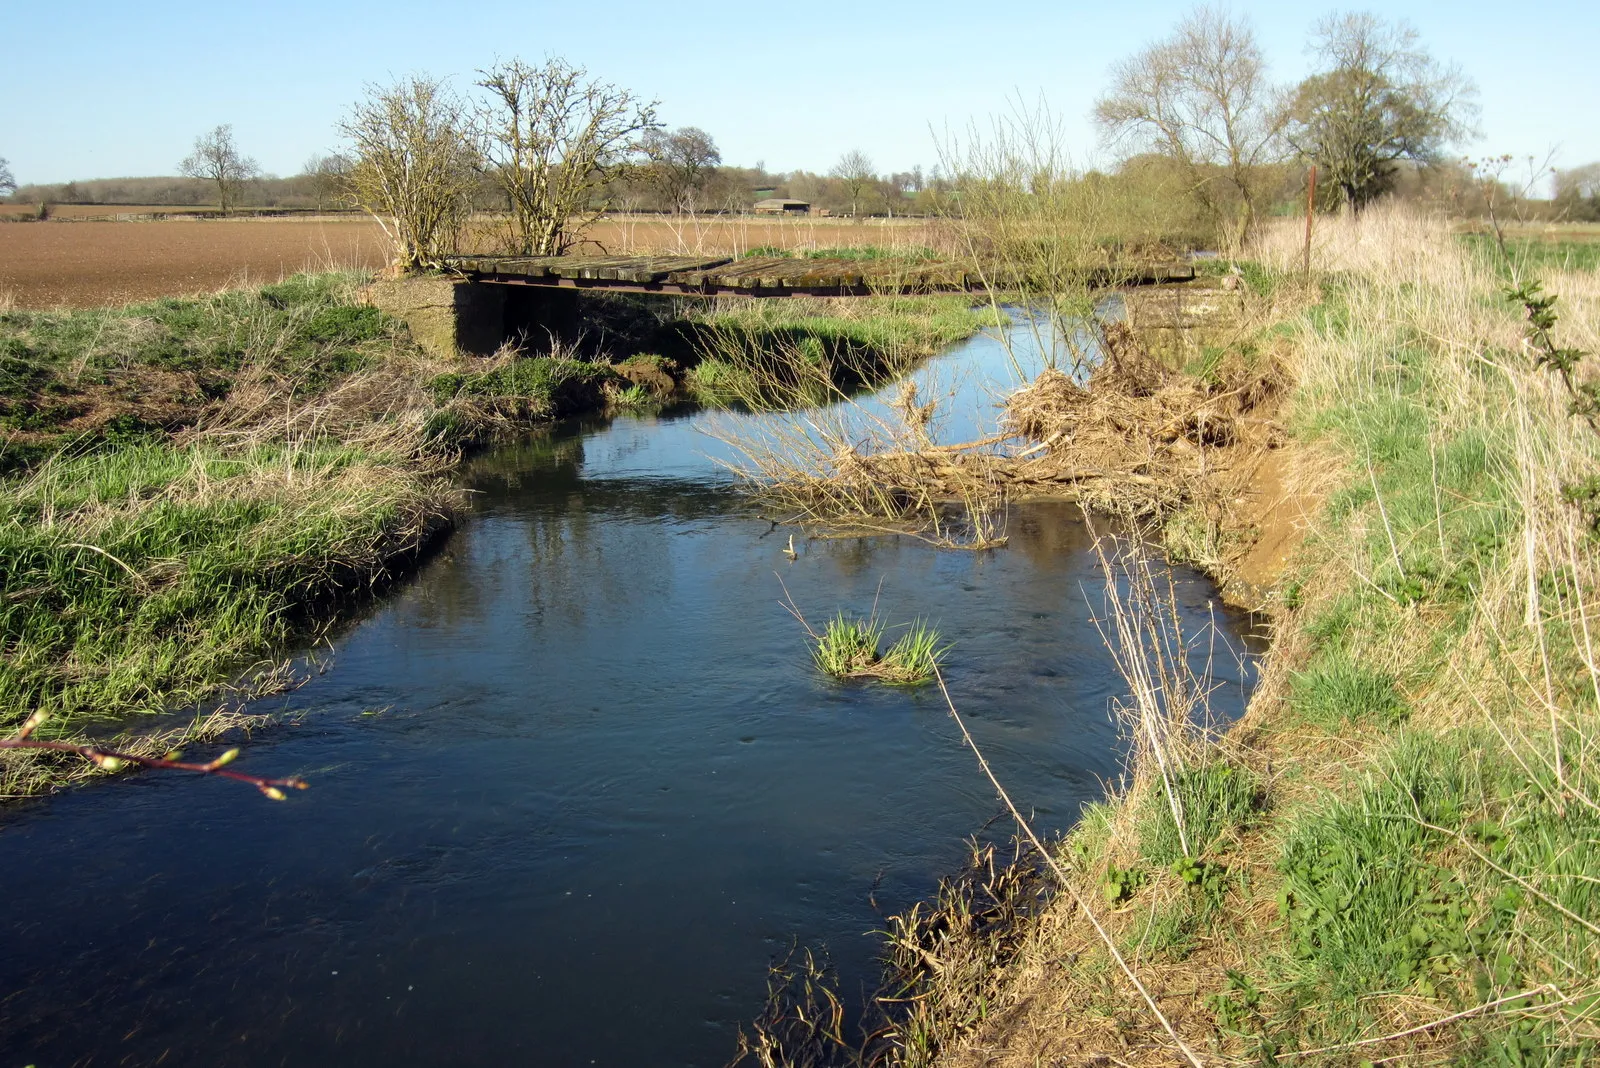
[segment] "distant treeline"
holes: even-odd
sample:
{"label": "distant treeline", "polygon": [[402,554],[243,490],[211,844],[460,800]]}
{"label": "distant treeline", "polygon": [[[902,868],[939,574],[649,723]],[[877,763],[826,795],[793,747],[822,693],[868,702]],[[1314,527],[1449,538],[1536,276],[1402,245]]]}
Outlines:
{"label": "distant treeline", "polygon": [[[852,195],[847,181],[802,170],[776,173],[753,167],[722,166],[710,169],[694,189],[693,206],[696,211],[749,211],[758,200],[774,197],[806,200],[816,208],[844,215],[852,209]],[[13,203],[123,206],[204,207],[216,205],[216,186],[209,181],[178,176],[150,176],[78,180],[61,183],[30,183],[19,186],[7,200]],[[241,189],[236,207],[329,210],[349,207],[339,186],[326,172],[309,172],[286,177],[266,176],[249,180]],[[872,178],[869,188],[859,191],[855,207],[862,214],[926,214],[934,210],[933,195],[937,179],[929,180],[918,170]],[[673,211],[680,205],[646,174],[615,184],[612,200],[618,210]],[[474,200],[485,211],[505,208],[504,198],[487,178]]]}
{"label": "distant treeline", "polygon": [[[53,183],[33,183],[19,186],[9,199],[12,203],[49,204],[132,205],[174,207],[205,207],[216,203],[215,186],[206,181],[176,176],[150,176],[95,179]],[[303,174],[284,178],[266,177],[252,181],[243,199],[243,206],[262,208],[338,208],[337,198],[321,187],[317,176]]]}
{"label": "distant treeline", "polygon": [[[756,167],[721,166],[708,169],[693,192],[692,207],[699,212],[748,212],[758,200],[776,197],[808,201],[816,210],[841,215],[933,215],[959,207],[953,184],[935,168],[875,176],[863,183],[808,171],[772,172]],[[20,185],[8,199],[14,203],[207,208],[216,204],[214,184],[178,175],[97,179]],[[1393,196],[1455,217],[1479,218],[1488,210],[1483,176],[1462,163],[1446,161],[1424,166],[1403,161],[1395,178]],[[247,209],[341,210],[350,208],[338,178],[325,167],[288,177],[266,176],[249,180],[241,190],[237,207]],[[1600,222],[1600,164],[1559,172],[1554,199],[1528,199],[1508,183],[1500,187],[1498,203],[1503,212],[1515,201],[1520,217],[1546,221]],[[1134,156],[1099,177],[1139,187],[1168,202],[1162,214],[1182,213],[1184,183],[1171,161],[1154,153]],[[615,211],[674,211],[673,199],[645,172],[632,179],[620,181],[608,192]],[[1306,176],[1303,164],[1271,164],[1267,214],[1289,214],[1303,209]],[[474,198],[476,207],[488,211],[504,210],[504,198],[487,176]],[[1202,226],[1197,204],[1193,226]]]}

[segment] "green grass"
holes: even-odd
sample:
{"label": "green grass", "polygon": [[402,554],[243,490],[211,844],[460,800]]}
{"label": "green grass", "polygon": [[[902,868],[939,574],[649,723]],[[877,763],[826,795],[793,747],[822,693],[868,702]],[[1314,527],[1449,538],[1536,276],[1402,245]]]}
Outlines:
{"label": "green grass", "polygon": [[[1600,813],[1587,806],[1561,805],[1549,767],[1508,761],[1498,739],[1474,730],[1448,735],[1421,734],[1400,739],[1380,759],[1356,792],[1300,814],[1286,831],[1279,867],[1284,880],[1280,900],[1295,963],[1291,979],[1307,1000],[1329,994],[1352,1002],[1374,988],[1441,999],[1447,1005],[1465,1007],[1532,986],[1548,973],[1544,955],[1554,949],[1570,967],[1591,968],[1600,962],[1600,937],[1569,920],[1569,916],[1594,917],[1600,907],[1600,885],[1592,876],[1593,843],[1600,839]],[[1599,784],[1586,775],[1577,785],[1591,791]]]}
{"label": "green grass", "polygon": [[203,298],[174,298],[117,307],[63,311],[12,311],[0,313],[0,431],[22,432],[24,439],[0,451],[0,472],[33,464],[65,444],[125,439],[139,432],[183,429],[225,400],[244,377],[297,401],[316,396],[347,376],[370,367],[405,341],[404,327],[376,309],[355,303],[356,274],[298,275],[276,285],[230,291]]}
{"label": "green grass", "polygon": [[1356,664],[1347,652],[1334,647],[1321,655],[1305,670],[1295,674],[1290,684],[1289,707],[1299,717],[1330,732],[1337,732],[1354,723],[1370,722],[1383,727],[1395,728],[1405,720],[1408,709],[1397,691],[1394,679]]}
{"label": "green grass", "polygon": [[879,649],[884,626],[875,619],[852,617],[841,612],[828,622],[822,634],[816,641],[813,653],[815,663],[824,673],[836,678],[852,677],[877,665],[880,660]]}
{"label": "green grass", "polygon": [[[236,681],[249,690],[288,646],[314,636],[416,555],[451,519],[457,496],[434,475],[437,461],[423,447],[411,409],[427,403],[426,385],[386,366],[427,367],[400,323],[356,301],[356,275],[300,275],[273,286],[111,308],[0,314],[0,431],[8,432],[0,457],[0,733],[39,711],[50,716],[39,736],[72,737],[88,724],[183,708]],[[24,767],[7,758],[0,770],[7,794],[50,788],[75,777],[70,762]],[[355,399],[330,410],[332,390],[360,379]],[[213,418],[224,428],[218,434],[196,428]]]}
{"label": "green grass", "polygon": [[[1600,271],[1600,241],[1547,241],[1534,238],[1509,238],[1506,243],[1506,250],[1517,269],[1524,276],[1546,274],[1553,270]],[[1501,271],[1508,267],[1493,234],[1463,234],[1458,237],[1474,254]]]}
{"label": "green grass", "polygon": [[442,407],[457,399],[472,400],[515,411],[526,418],[556,417],[599,407],[605,384],[621,381],[619,376],[606,365],[559,357],[528,356],[519,358],[487,372],[467,373],[453,372],[438,376],[430,383],[435,402]]}
{"label": "green grass", "polygon": [[0,648],[0,731],[39,709],[50,714],[61,732],[81,721],[160,711],[198,699],[256,657],[267,655],[315,622],[314,613],[374,585],[393,564],[418,550],[448,518],[446,496],[407,466],[331,442],[298,450],[273,444],[236,452],[149,442],[53,458],[27,477],[0,483]]}
{"label": "green grass", "polygon": [[1152,783],[1140,806],[1139,845],[1141,857],[1154,865],[1167,866],[1185,858],[1201,860],[1224,835],[1249,827],[1257,817],[1262,797],[1262,786],[1251,772],[1218,759],[1214,759],[1178,771],[1173,774],[1172,792],[1183,815],[1184,831],[1180,837],[1171,799],[1161,782]]}
{"label": "green grass", "polygon": [[827,623],[822,634],[814,637],[813,660],[819,669],[833,678],[873,678],[893,684],[910,685],[930,681],[934,676],[949,648],[941,642],[939,633],[921,620],[914,621],[886,651],[879,651],[886,627],[874,617],[857,617],[841,612]]}
{"label": "green grass", "polygon": [[924,355],[966,338],[995,321],[990,309],[973,307],[972,298],[961,295],[940,296],[868,297],[834,303],[797,300],[751,300],[719,307],[714,313],[696,318],[695,322],[738,332],[757,344],[814,338],[833,354],[848,348],[885,351],[900,348],[911,348]]}
{"label": "green grass", "polygon": [[[1163,961],[1146,975],[1173,990],[1192,983],[1215,1021],[1213,1057],[1243,1063],[1354,1063],[1360,1060],[1509,1065],[1588,1064],[1599,1054],[1600,783],[1592,660],[1596,535],[1582,510],[1600,447],[1560,398],[1548,403],[1546,374],[1517,345],[1515,315],[1494,280],[1469,261],[1405,260],[1438,252],[1433,245],[1394,256],[1403,266],[1323,277],[1319,303],[1227,350],[1201,350],[1185,370],[1209,382],[1225,360],[1288,346],[1300,381],[1282,417],[1327,494],[1288,576],[1273,656],[1284,658],[1243,723],[1204,757],[1164,779],[1148,764],[1115,810],[1088,817],[1064,847],[1106,907],[1107,925],[1132,962]],[[1600,246],[1528,245],[1516,251],[1539,270],[1600,268]],[[1208,553],[1199,523],[1179,513],[1161,531],[1165,543],[1196,559]],[[1077,985],[1084,1014],[1140,1014],[1142,1005]],[[1593,302],[1571,291],[1557,308],[1575,332],[1592,327]],[[1292,296],[1270,272],[1244,267],[1249,292]],[[1469,238],[1472,257],[1490,251]]]}
{"label": "green grass", "polygon": [[[1590,758],[1593,700],[1574,634],[1556,606],[1577,602],[1572,575],[1542,559],[1534,578],[1549,614],[1541,637],[1529,637],[1524,617],[1506,618],[1486,591],[1528,587],[1517,486],[1526,460],[1507,412],[1526,383],[1525,356],[1480,342],[1476,361],[1456,342],[1384,308],[1405,307],[1405,297],[1376,299],[1359,277],[1325,283],[1323,303],[1306,313],[1304,343],[1339,348],[1301,387],[1290,424],[1294,436],[1348,461],[1342,482],[1329,496],[1298,573],[1316,589],[1310,605],[1287,625],[1305,637],[1303,666],[1287,675],[1273,759],[1326,776],[1314,790],[1285,791],[1249,847],[1274,863],[1282,930],[1277,936],[1250,935],[1250,993],[1236,981],[1213,1000],[1233,1026],[1248,1016],[1257,1041],[1277,1050],[1332,1044],[1395,1030],[1394,1004],[1426,998],[1425,1017],[1437,1018],[1552,981],[1579,990],[1600,968],[1600,937],[1571,918],[1598,914],[1600,812],[1578,799],[1600,787]],[[1476,1019],[1453,1034],[1459,1063],[1553,1064],[1594,1048],[1593,1037],[1515,1012]],[[1565,780],[1557,780],[1554,738],[1526,728],[1536,689],[1561,704]],[[1529,243],[1516,248],[1525,265],[1593,269],[1600,261],[1594,245],[1575,250]],[[1196,929],[1177,909],[1148,923],[1150,939],[1181,955]],[[1171,819],[1150,806],[1140,821],[1143,840],[1172,842]],[[1484,239],[1466,239],[1475,256],[1491,253]],[[1419,323],[1432,307],[1418,293]]]}

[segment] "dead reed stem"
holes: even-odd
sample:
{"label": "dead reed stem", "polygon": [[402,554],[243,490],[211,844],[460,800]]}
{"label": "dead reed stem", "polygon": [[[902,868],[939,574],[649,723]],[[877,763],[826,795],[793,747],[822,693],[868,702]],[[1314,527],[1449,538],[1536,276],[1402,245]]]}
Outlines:
{"label": "dead reed stem", "polygon": [[1179,1051],[1194,1068],[1204,1068],[1204,1063],[1182,1039],[1147,988],[1134,971],[1112,937],[1052,852],[1046,848],[998,779],[970,733],[950,694],[942,673],[936,670],[935,677],[948,710],[961,732],[965,743],[973,752],[984,774],[1020,829],[1043,858],[1061,887],[1092,926],[1114,961]]}

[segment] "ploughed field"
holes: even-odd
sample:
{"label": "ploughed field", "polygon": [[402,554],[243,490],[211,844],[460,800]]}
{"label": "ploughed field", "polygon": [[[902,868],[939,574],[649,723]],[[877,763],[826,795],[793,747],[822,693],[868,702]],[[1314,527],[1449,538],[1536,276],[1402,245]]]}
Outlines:
{"label": "ploughed field", "polygon": [[55,222],[0,225],[0,302],[8,299],[23,308],[80,307],[118,304],[253,283],[273,282],[308,269],[378,268],[388,259],[382,232],[369,220],[260,220],[128,222]]}
{"label": "ploughed field", "polygon": [[[190,294],[250,283],[274,282],[299,271],[382,267],[388,258],[384,236],[376,224],[364,218],[322,217],[311,219],[168,220],[135,222],[63,221],[0,224],[0,302],[26,308],[87,307]],[[628,254],[646,252],[720,253],[738,255],[755,248],[812,249],[867,246],[912,249],[931,245],[931,227],[923,220],[772,219],[750,216],[706,217],[615,216],[597,222],[576,252]],[[493,251],[493,219],[476,220],[472,251]],[[138,210],[91,204],[77,207],[101,212]]]}

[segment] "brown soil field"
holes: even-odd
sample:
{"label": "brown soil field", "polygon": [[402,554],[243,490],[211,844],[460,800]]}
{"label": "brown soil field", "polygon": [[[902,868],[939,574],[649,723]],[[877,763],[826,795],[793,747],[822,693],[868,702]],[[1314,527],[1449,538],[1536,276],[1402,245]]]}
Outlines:
{"label": "brown soil field", "polygon": [[[95,204],[50,204],[49,209],[52,219],[81,219],[126,214],[157,215],[200,215],[217,214],[217,208],[202,206]],[[37,205],[26,203],[0,203],[0,216],[18,216],[31,217],[37,212]]]}
{"label": "brown soil field", "polygon": [[386,261],[386,245],[376,225],[366,220],[267,220],[211,221],[176,220],[156,222],[0,223],[0,299],[25,308],[100,306],[160,297],[213,291],[235,285],[270,282],[306,269],[378,268]]}
{"label": "brown soil field", "polygon": [[[26,308],[98,306],[268,282],[306,269],[379,268],[386,262],[386,243],[375,223],[349,216],[305,219],[175,220],[136,222],[91,221],[0,224],[0,302]],[[925,220],[774,219],[753,217],[708,217],[618,216],[605,218],[591,228],[578,252],[624,254],[671,252],[737,255],[759,246],[805,249],[869,245],[908,249],[935,244],[935,229]],[[492,252],[491,219],[478,221],[479,236],[468,243]],[[105,205],[86,205],[84,211],[105,211]]]}

